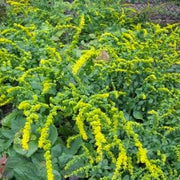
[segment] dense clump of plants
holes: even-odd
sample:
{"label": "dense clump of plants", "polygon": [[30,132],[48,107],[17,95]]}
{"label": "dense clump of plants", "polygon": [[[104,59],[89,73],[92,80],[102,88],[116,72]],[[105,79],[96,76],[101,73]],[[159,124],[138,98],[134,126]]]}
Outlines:
{"label": "dense clump of plants", "polygon": [[1,112],[0,143],[0,154],[7,154],[6,170],[4,174],[10,179],[28,179],[37,180],[41,179],[58,180],[64,177],[71,177],[75,175],[81,178],[109,180],[145,179],[173,180],[180,176],[180,92],[179,88],[180,78],[180,30],[177,24],[161,27],[157,24],[149,23],[140,24],[132,15],[133,11],[129,9],[124,9],[118,5],[119,1],[95,0],[76,0],[71,4],[62,0],[52,1],[35,0],[31,1],[25,0],[8,0],[6,20],[1,21],[0,32],[0,104],[1,108],[11,105],[13,110],[4,116]]}

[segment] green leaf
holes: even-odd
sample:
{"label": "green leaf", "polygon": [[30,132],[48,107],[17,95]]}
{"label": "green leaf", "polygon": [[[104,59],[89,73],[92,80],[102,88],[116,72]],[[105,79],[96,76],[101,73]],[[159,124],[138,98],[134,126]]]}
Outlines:
{"label": "green leaf", "polygon": [[136,120],[137,119],[143,120],[143,116],[141,112],[139,111],[133,111],[133,116]]}
{"label": "green leaf", "polygon": [[8,140],[6,140],[2,139],[4,140],[0,139],[0,152],[2,152],[6,150],[10,147],[13,142],[13,139],[12,138]]}
{"label": "green leaf", "polygon": [[11,125],[11,121],[15,119],[18,114],[17,111],[13,111],[13,112],[4,117],[1,122],[3,126],[9,127],[9,129]]}
{"label": "green leaf", "polygon": [[1,131],[2,135],[8,139],[10,139],[14,137],[14,132],[11,130],[6,128],[2,128]]}
{"label": "green leaf", "polygon": [[58,158],[60,166],[63,167],[64,167],[69,160],[73,158],[73,155],[71,154],[66,154],[64,153]]}
{"label": "green leaf", "polygon": [[55,145],[53,148],[52,146],[51,152],[53,157],[58,157],[62,154],[63,148],[61,144],[59,144]]}
{"label": "green leaf", "polygon": [[125,175],[122,180],[130,180],[130,179],[129,175]]}
{"label": "green leaf", "polygon": [[22,149],[22,145],[20,144],[14,144],[13,147],[14,149],[17,153],[25,156],[28,157],[32,156],[38,149],[38,143],[35,141],[30,141],[29,143],[29,147],[28,151],[26,151]]}
{"label": "green leaf", "polygon": [[76,140],[72,142],[70,148],[66,150],[68,151],[65,153],[73,154],[73,155],[77,153],[78,149],[79,150],[82,145],[82,139],[81,138],[77,138]]}
{"label": "green leaf", "polygon": [[32,163],[28,163],[28,161],[24,164],[19,164],[19,165],[15,167],[14,172],[15,170],[15,175],[16,179],[26,179],[33,180],[37,180],[41,179],[41,174],[39,174],[38,170]]}
{"label": "green leaf", "polygon": [[30,141],[29,144],[29,148],[27,152],[26,157],[29,157],[33,155],[38,149],[38,145],[37,141]]}
{"label": "green leaf", "polygon": [[50,126],[50,131],[49,135],[50,133],[49,138],[51,141],[52,145],[56,142],[58,135],[57,128],[54,126]]}
{"label": "green leaf", "polygon": [[15,117],[17,118],[13,119],[12,118],[12,123],[11,127],[12,129],[15,133],[21,129],[23,127],[26,120],[24,116],[20,113]]}
{"label": "green leaf", "polygon": [[27,152],[26,151],[22,149],[22,145],[20,144],[15,144],[14,143],[13,148],[18,154],[25,155]]}
{"label": "green leaf", "polygon": [[62,179],[61,176],[60,172],[59,172],[55,170],[53,170],[54,179],[57,180],[61,180]]}

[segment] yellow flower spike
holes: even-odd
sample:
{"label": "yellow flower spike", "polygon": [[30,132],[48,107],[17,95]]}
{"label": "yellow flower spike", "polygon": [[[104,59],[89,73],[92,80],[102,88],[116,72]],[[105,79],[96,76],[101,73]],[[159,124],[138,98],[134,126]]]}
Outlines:
{"label": "yellow flower spike", "polygon": [[90,153],[88,148],[83,144],[83,148],[85,152],[89,158],[89,161],[92,165],[94,162],[93,157],[91,155],[91,153]]}
{"label": "yellow flower spike", "polygon": [[39,148],[43,148],[45,143],[46,143],[47,139],[49,135],[49,128],[50,126],[53,122],[53,116],[56,116],[57,112],[56,113],[56,108],[54,107],[51,111],[47,118],[47,119],[43,128],[42,128],[40,137],[38,143]]}
{"label": "yellow flower spike", "polygon": [[9,44],[16,48],[17,48],[17,45],[12,41],[8,39],[4,38],[0,38],[0,43],[5,44]]}
{"label": "yellow flower spike", "polygon": [[14,98],[10,98],[6,100],[1,103],[0,101],[0,107],[6,105],[10,103]]}
{"label": "yellow flower spike", "polygon": [[33,124],[33,120],[37,121],[39,118],[39,116],[38,115],[34,113],[30,114],[31,112],[26,110],[25,109],[24,114],[29,117],[26,118],[26,122],[25,125],[23,129],[22,138],[22,147],[24,150],[28,150],[28,143],[30,139],[31,127],[32,122]]}
{"label": "yellow flower spike", "polygon": [[41,65],[45,65],[46,61],[47,60],[41,59],[40,62]]}
{"label": "yellow flower spike", "polygon": [[95,143],[97,147],[97,153],[98,155],[96,159],[97,162],[101,161],[103,157],[102,146],[103,143],[106,143],[106,140],[104,136],[101,131],[101,125],[100,120],[98,115],[94,115],[93,119],[90,123],[91,127],[92,125],[93,135],[94,133],[96,143]]}
{"label": "yellow flower spike", "polygon": [[142,144],[139,140],[139,139],[138,135],[134,132],[132,127],[133,123],[129,121],[128,121],[125,126],[126,126],[125,129],[126,129],[126,133],[133,138],[135,145],[138,149],[137,157],[138,161],[138,163],[140,162],[145,164],[148,170],[154,178],[159,179],[160,176],[163,180],[165,180],[166,179],[164,174],[160,167],[156,166],[156,165],[151,163],[147,156],[147,150],[145,148],[144,149]]}
{"label": "yellow flower spike", "polygon": [[30,108],[31,106],[29,102],[27,101],[23,101],[19,104],[18,109],[23,110],[31,109]]}
{"label": "yellow flower spike", "polygon": [[38,144],[39,148],[43,148],[45,142],[48,136],[49,127],[46,125],[41,129],[41,135],[39,139]]}
{"label": "yellow flower spike", "polygon": [[41,104],[37,104],[33,106],[32,105],[31,111],[36,112],[40,110],[41,106]]}
{"label": "yellow flower spike", "polygon": [[165,154],[161,154],[161,157],[163,165],[165,165],[166,161],[166,155]]}
{"label": "yellow flower spike", "polygon": [[132,35],[127,33],[124,33],[123,36],[124,37],[132,41],[133,43],[134,41],[134,39]]}
{"label": "yellow flower spike", "polygon": [[33,95],[33,101],[36,102],[38,101],[38,97],[35,93],[35,95]]}
{"label": "yellow flower spike", "polygon": [[143,81],[147,82],[150,81],[152,82],[156,80],[157,79],[155,75],[153,74],[151,75],[150,75]]}
{"label": "yellow flower spike", "polygon": [[76,124],[79,130],[79,132],[83,139],[86,140],[88,139],[86,132],[84,129],[84,127],[83,123],[85,119],[84,120],[83,111],[84,108],[83,108],[78,115],[76,119]]}
{"label": "yellow flower spike", "polygon": [[127,158],[128,160],[126,153],[126,151],[120,139],[115,140],[117,141],[117,144],[119,144],[119,152],[120,150],[116,163],[116,167],[113,175],[112,180],[116,180],[119,173],[119,171],[121,167],[122,164],[123,166],[123,168],[126,169],[127,167]]}
{"label": "yellow flower spike", "polygon": [[42,94],[46,94],[49,90],[51,87],[51,83],[48,81],[44,81],[43,84],[43,89]]}
{"label": "yellow flower spike", "polygon": [[85,64],[88,60],[89,59],[94,55],[96,54],[95,48],[93,46],[92,48],[82,55],[76,62],[73,66],[72,69],[73,74],[76,75],[81,67]]}
{"label": "yellow flower spike", "polygon": [[11,33],[15,32],[13,33],[17,32],[17,30],[13,28],[8,28],[10,29],[6,29],[0,32],[1,35],[6,35],[10,33]]}
{"label": "yellow flower spike", "polygon": [[30,137],[31,125],[33,121],[32,120],[29,116],[26,120],[25,127],[24,125],[22,136],[22,147],[24,150],[28,150],[28,144]]}
{"label": "yellow flower spike", "polygon": [[52,164],[52,160],[50,159],[52,159],[50,151],[51,145],[50,141],[48,139],[47,141],[46,139],[45,144],[43,148],[45,151],[44,156],[46,163],[47,178],[49,180],[53,180],[54,178]]}
{"label": "yellow flower spike", "polygon": [[141,99],[146,100],[146,96],[143,92],[142,97],[143,98]]}
{"label": "yellow flower spike", "polygon": [[154,110],[150,110],[149,112],[148,110],[148,114],[157,115],[159,114]]}
{"label": "yellow flower spike", "polygon": [[32,27],[28,28],[30,27],[24,27],[24,26],[20,24],[14,23],[14,26],[19,28],[26,33],[27,36],[32,39],[34,34],[35,33],[33,33],[28,30],[32,29]]}
{"label": "yellow flower spike", "polygon": [[130,157],[129,156],[127,162],[128,160],[128,170],[130,173],[132,177],[133,175],[133,168],[134,170],[132,163],[132,158]]}
{"label": "yellow flower spike", "polygon": [[75,140],[81,136],[78,134],[73,136],[72,136],[67,139],[67,148],[71,148],[70,147],[71,142]]}
{"label": "yellow flower spike", "polygon": [[105,34],[104,32],[99,40],[100,42],[104,40],[107,40],[102,38],[106,37],[105,38],[108,36],[111,37],[117,42],[119,41],[119,39],[111,33],[107,32]]}
{"label": "yellow flower spike", "polygon": [[82,14],[80,20],[79,27],[77,27],[77,31],[73,37],[73,40],[71,44],[69,49],[72,50],[74,48],[78,41],[79,37],[80,34],[85,24],[85,18],[84,14]]}
{"label": "yellow flower spike", "polygon": [[107,146],[106,144],[104,148],[103,148],[107,153],[112,160],[112,161],[115,165],[116,161],[114,154],[111,152],[110,147],[111,149],[111,144],[107,144]]}
{"label": "yellow flower spike", "polygon": [[57,51],[56,48],[48,47],[47,49],[49,53],[49,55],[52,57],[50,58],[57,57],[57,58],[61,63],[62,59],[60,55]]}

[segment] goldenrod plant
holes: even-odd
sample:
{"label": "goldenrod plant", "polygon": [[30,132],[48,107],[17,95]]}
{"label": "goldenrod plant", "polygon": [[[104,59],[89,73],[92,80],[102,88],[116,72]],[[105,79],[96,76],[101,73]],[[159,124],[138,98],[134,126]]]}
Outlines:
{"label": "goldenrod plant", "polygon": [[[180,85],[180,33],[179,24],[168,24],[164,27],[149,22],[145,23],[136,23],[135,18],[131,18],[126,14],[130,11],[120,7],[120,1],[94,0],[76,0],[70,3],[61,0],[53,1],[25,1],[7,0],[8,5],[6,20],[0,22],[0,101],[1,113],[0,142],[0,154],[7,154],[6,174],[9,179],[26,180],[37,180],[41,179],[58,180],[75,176],[92,180],[152,180],[176,180],[180,174],[180,93],[179,89]],[[8,107],[10,104],[13,109],[7,114],[3,113],[3,109]]]}

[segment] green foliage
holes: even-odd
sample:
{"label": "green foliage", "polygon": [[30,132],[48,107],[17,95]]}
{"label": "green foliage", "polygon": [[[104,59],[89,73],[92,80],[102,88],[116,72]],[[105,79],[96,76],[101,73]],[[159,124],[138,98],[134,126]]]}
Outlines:
{"label": "green foliage", "polygon": [[122,9],[118,1],[76,0],[71,4],[61,1],[48,1],[8,1],[9,7],[6,21],[1,22],[0,30],[0,106],[3,107],[9,103],[13,104],[13,111],[1,119],[0,134],[0,153],[8,155],[6,174],[9,179],[46,179],[46,175],[48,180],[59,179],[76,175],[80,178],[97,179],[123,179],[176,179],[180,173],[180,164],[179,155],[180,138],[179,134],[180,122],[179,99],[180,95],[179,86],[179,64],[180,30],[177,24],[161,27],[157,24],[150,23],[138,24],[135,18],[130,18],[127,14],[130,10]]}

